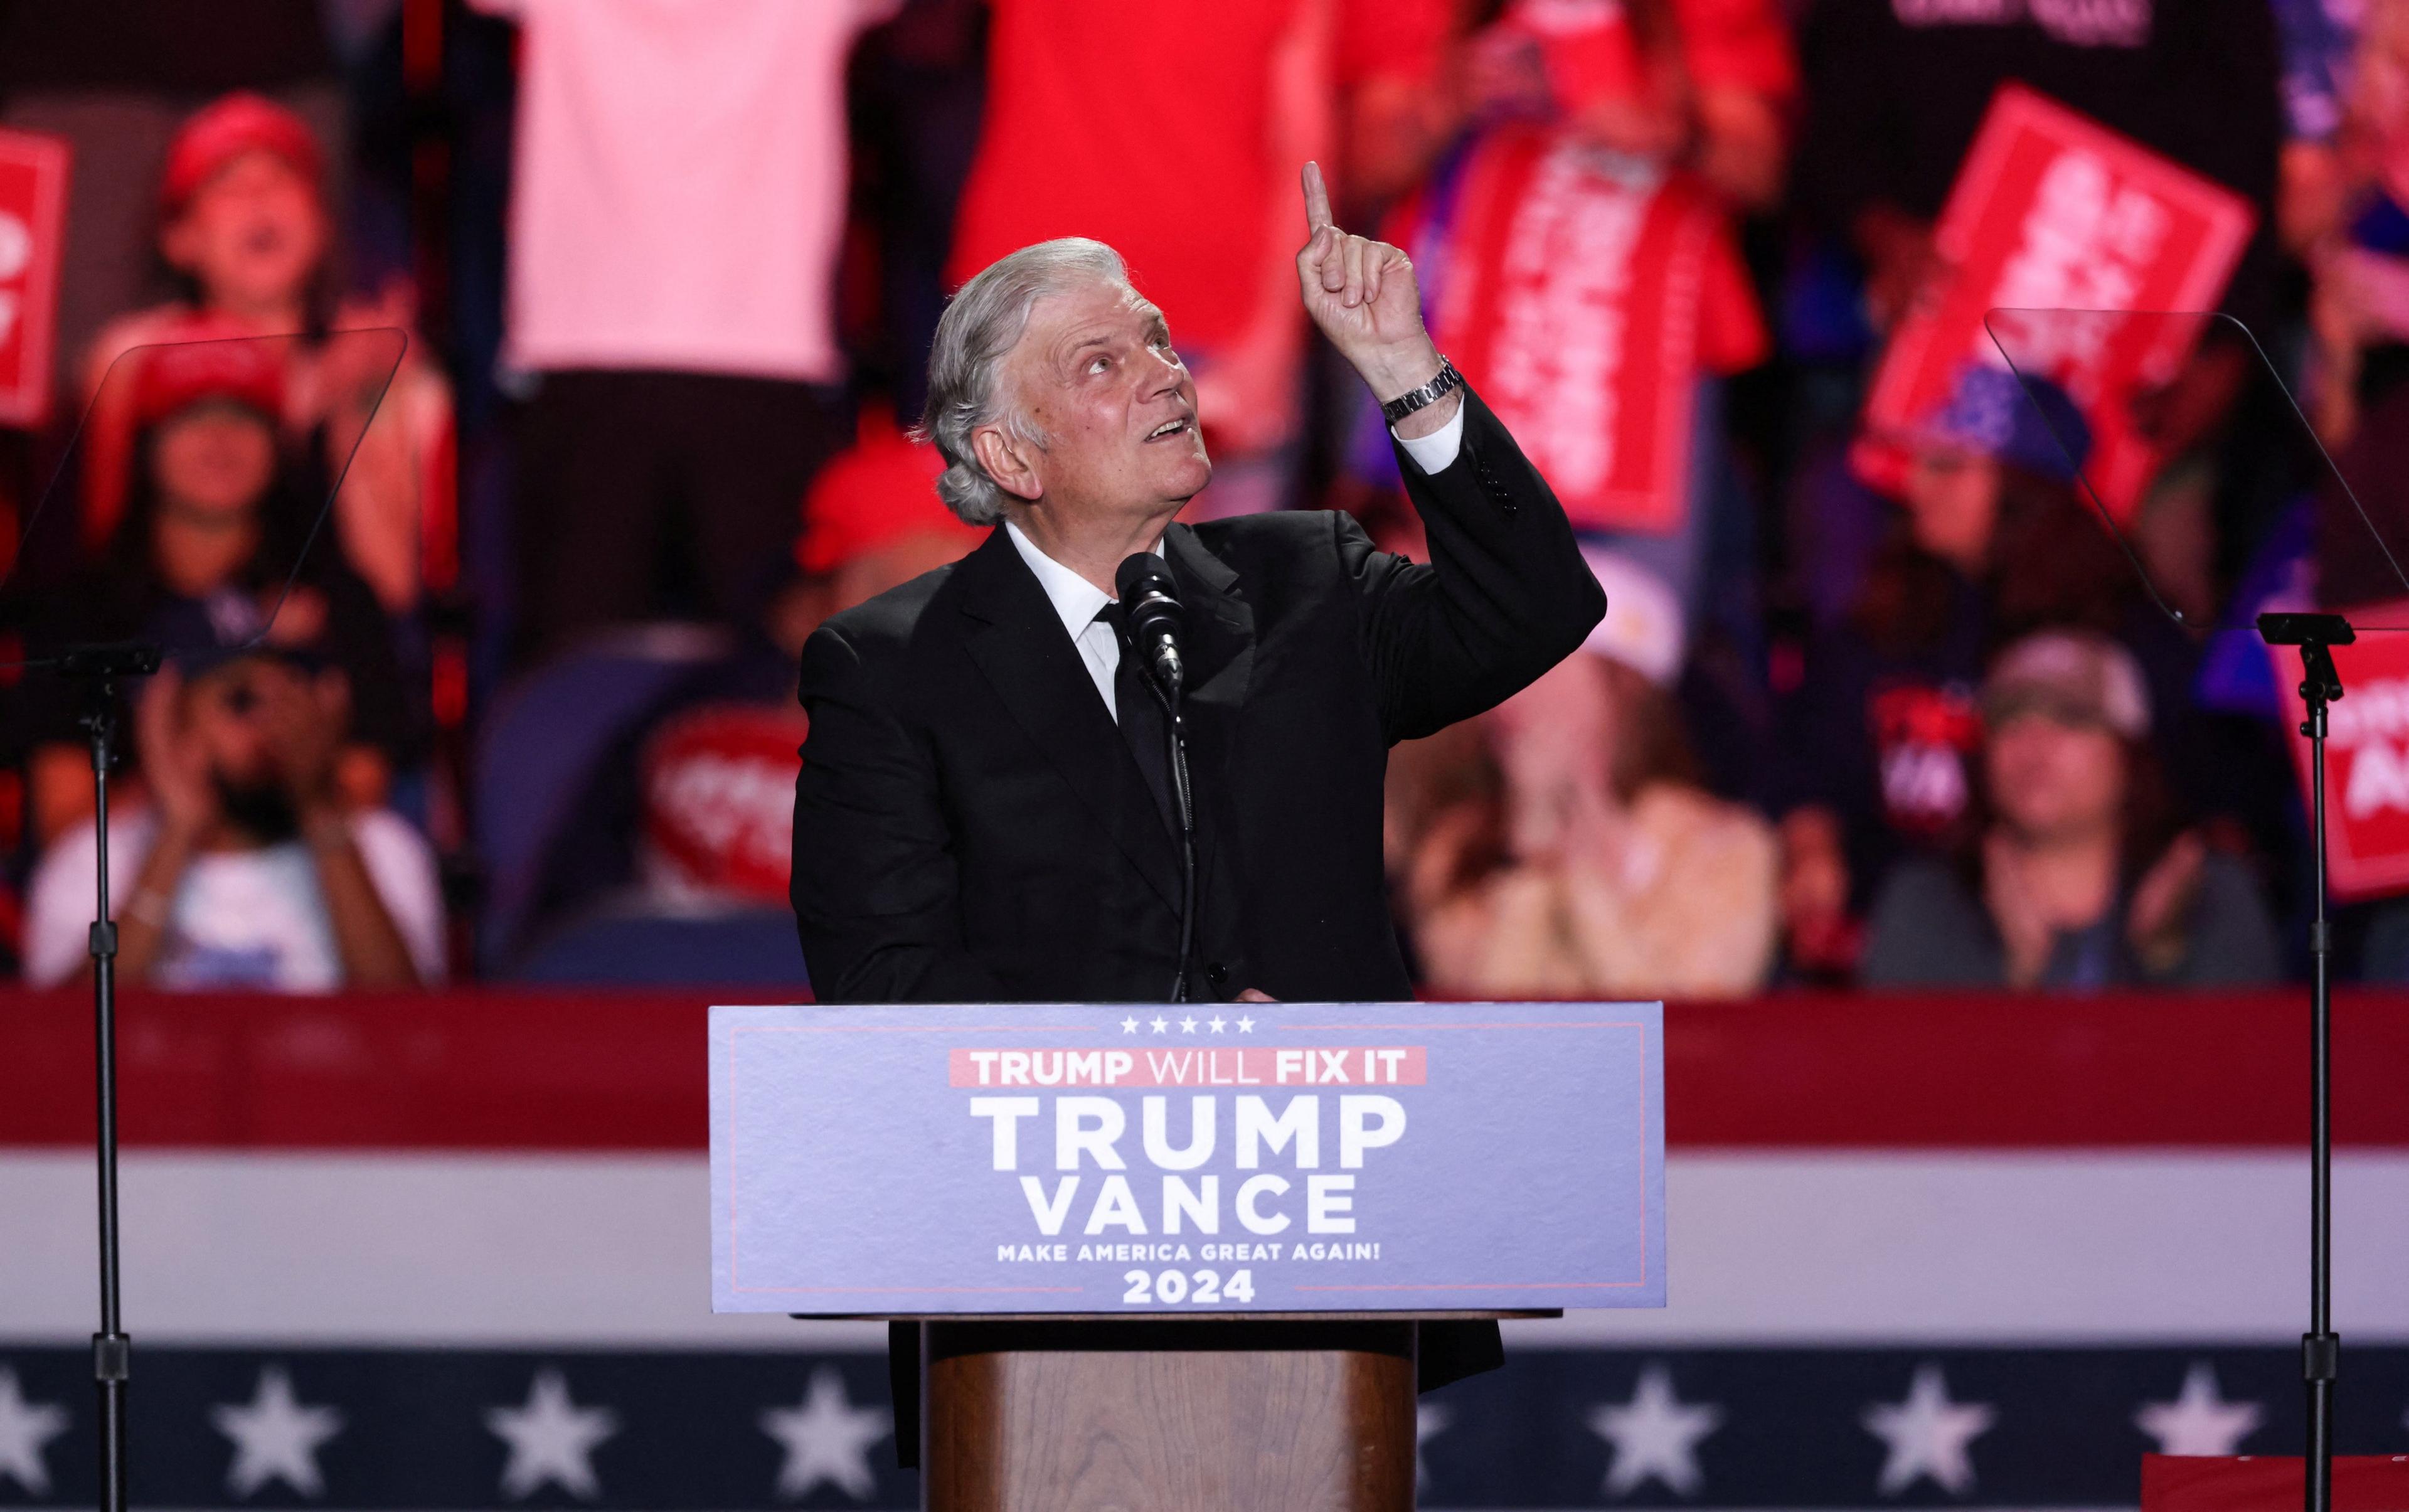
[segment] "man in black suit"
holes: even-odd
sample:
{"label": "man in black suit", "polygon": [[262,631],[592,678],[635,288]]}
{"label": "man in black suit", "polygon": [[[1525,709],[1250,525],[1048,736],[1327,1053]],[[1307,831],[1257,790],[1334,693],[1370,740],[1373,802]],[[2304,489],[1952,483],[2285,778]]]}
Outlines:
{"label": "man in black suit", "polygon": [[966,284],[940,323],[925,426],[950,464],[939,491],[964,519],[999,527],[966,558],[829,620],[804,648],[800,694],[811,718],[796,802],[791,892],[813,987],[821,1001],[1164,1001],[1178,969],[1181,855],[1147,705],[1110,624],[1098,622],[1125,556],[1159,550],[1187,608],[1186,716],[1198,831],[1195,981],[1204,995],[1305,1001],[1395,1001],[1411,991],[1383,886],[1382,798],[1387,748],[1494,706],[1577,648],[1605,608],[1559,504],[1496,419],[1446,367],[1424,329],[1412,266],[1399,249],[1335,230],[1317,168],[1306,166],[1309,239],[1297,260],[1310,317],[1383,401],[1427,397],[1392,425],[1406,490],[1427,526],[1429,566],[1379,552],[1345,514],[1289,511],[1188,526],[1173,521],[1212,471],[1196,423],[1196,396],[1159,311],[1129,286],[1117,256],[1095,242],[1046,242],[1003,259]]}
{"label": "man in black suit", "polygon": [[[811,720],[797,792],[791,892],[814,992],[823,1002],[1164,1001],[1179,970],[1181,848],[1155,709],[1111,623],[1117,568],[1132,553],[1160,552],[1186,605],[1186,712],[1198,835],[1195,979],[1210,996],[1325,1001],[1402,1000],[1411,988],[1387,908],[1381,839],[1387,748],[1494,706],[1577,648],[1606,610],[1559,504],[1500,424],[1443,361],[1424,330],[1412,266],[1399,249],[1335,230],[1317,167],[1305,178],[1310,239],[1296,260],[1304,302],[1316,324],[1385,404],[1407,490],[1428,530],[1429,566],[1381,552],[1342,513],[1279,513],[1187,526],[1173,520],[1211,476],[1190,381],[1159,310],[1131,288],[1118,254],[1091,240],[1046,242],[1003,258],[966,283],[939,323],[924,426],[949,463],[938,490],[965,521],[999,527],[969,556],[828,620],[804,647],[800,691]],[[1425,1389],[1499,1361],[1495,1325],[1428,1325],[1421,1338]],[[910,1460],[916,1379],[909,1326],[897,1325],[898,1448]]]}

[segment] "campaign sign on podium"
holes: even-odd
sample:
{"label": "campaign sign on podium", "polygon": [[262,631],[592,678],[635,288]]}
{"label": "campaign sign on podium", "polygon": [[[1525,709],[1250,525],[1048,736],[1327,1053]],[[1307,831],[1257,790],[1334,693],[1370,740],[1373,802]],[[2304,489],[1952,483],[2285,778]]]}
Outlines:
{"label": "campaign sign on podium", "polygon": [[1498,1310],[1659,1306],[1665,1303],[1661,1004],[1120,1005],[714,1008],[710,1023],[714,1310],[835,1315]]}

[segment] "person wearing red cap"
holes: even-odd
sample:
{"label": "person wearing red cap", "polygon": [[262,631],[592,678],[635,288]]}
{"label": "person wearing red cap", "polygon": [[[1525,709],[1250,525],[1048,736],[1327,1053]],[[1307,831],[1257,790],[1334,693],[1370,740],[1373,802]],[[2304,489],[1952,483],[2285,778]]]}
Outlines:
{"label": "person wearing red cap", "polygon": [[959,521],[940,501],[935,486],[946,465],[932,444],[907,437],[881,405],[869,405],[858,422],[857,440],[814,481],[803,504],[803,531],[796,557],[803,580],[772,617],[777,642],[799,654],[804,640],[819,622],[965,554],[983,540],[984,533]]}
{"label": "person wearing red cap", "polygon": [[[258,94],[237,91],[192,114],[168,148],[160,182],[158,252],[180,286],[177,299],[119,318],[95,337],[85,364],[85,391],[94,407],[83,442],[85,540],[94,544],[107,538],[124,502],[131,432],[122,384],[141,382],[139,375],[108,380],[112,366],[137,347],[238,337],[299,337],[277,345],[287,367],[284,423],[297,434],[323,425],[332,467],[358,441],[336,511],[336,535],[345,556],[392,612],[411,610],[420,597],[423,525],[430,508],[449,518],[451,409],[448,386],[432,367],[413,360],[388,379],[391,348],[385,342],[319,340],[325,331],[408,325],[411,317],[408,294],[391,288],[377,302],[336,305],[328,283],[333,230],[324,190],[326,165],[318,139],[299,115]],[[360,433],[372,409],[377,421]]]}
{"label": "person wearing red cap", "polygon": [[[131,483],[123,513],[102,551],[36,612],[27,633],[31,648],[141,638],[171,648],[246,642],[264,633],[275,644],[307,646],[352,677],[354,740],[341,762],[347,790],[359,801],[381,800],[392,767],[411,758],[416,717],[406,699],[387,622],[369,589],[330,552],[304,560],[288,593],[315,501],[296,492],[280,419],[289,409],[282,345],[236,338],[151,349],[118,388],[129,434]],[[53,680],[37,680],[23,689],[35,832],[46,840],[89,814],[90,782],[72,693]]]}

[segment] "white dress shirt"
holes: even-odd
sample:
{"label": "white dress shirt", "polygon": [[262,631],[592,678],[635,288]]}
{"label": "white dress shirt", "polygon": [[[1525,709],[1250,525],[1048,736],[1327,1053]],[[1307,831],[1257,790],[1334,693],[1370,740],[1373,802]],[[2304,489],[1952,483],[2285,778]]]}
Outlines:
{"label": "white dress shirt", "polygon": [[[1118,722],[1114,682],[1122,652],[1114,626],[1096,616],[1114,598],[1076,572],[1048,556],[1009,520],[1004,526],[1011,542],[1038,581],[1077,651],[1109,713]],[[1432,435],[1412,439],[1397,438],[1402,448],[1424,474],[1435,474],[1452,465],[1460,450],[1464,425],[1461,404],[1454,414]],[[1163,550],[1159,539],[1151,550],[1160,556]]]}

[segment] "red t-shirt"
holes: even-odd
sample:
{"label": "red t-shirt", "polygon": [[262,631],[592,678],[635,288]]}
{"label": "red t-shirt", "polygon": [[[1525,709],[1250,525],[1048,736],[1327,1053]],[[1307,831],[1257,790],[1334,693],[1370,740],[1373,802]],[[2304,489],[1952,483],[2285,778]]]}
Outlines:
{"label": "red t-shirt", "polygon": [[[1298,163],[1274,162],[1272,53],[1307,7],[1286,0],[992,0],[988,98],[983,136],[959,213],[947,281],[954,287],[1007,252],[1037,241],[1076,234],[1108,242],[1127,258],[1135,285],[1166,311],[1176,340],[1203,349],[1237,336],[1262,283],[1273,195],[1294,197]],[[1332,87],[1383,76],[1422,77],[1435,69],[1452,21],[1451,0],[1316,0],[1333,6]],[[1300,201],[1297,244],[1305,240]]]}

